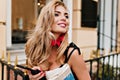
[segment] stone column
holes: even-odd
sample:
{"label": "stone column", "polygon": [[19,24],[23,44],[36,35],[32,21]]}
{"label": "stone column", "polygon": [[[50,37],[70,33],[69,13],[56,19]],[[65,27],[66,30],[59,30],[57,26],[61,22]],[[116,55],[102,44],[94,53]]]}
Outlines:
{"label": "stone column", "polygon": [[0,0],[0,58],[3,51],[4,51],[4,55],[6,56],[6,0]]}
{"label": "stone column", "polygon": [[[7,7],[6,2],[8,1],[4,0],[0,0],[0,58],[1,58],[3,51],[4,53],[5,58],[6,56],[6,5]],[[2,80],[6,80],[6,70],[4,70],[4,79]],[[1,80],[1,73],[2,75],[1,71],[0,72],[0,80]],[[0,65],[0,70],[1,70],[1,63]]]}
{"label": "stone column", "polygon": [[73,35],[72,40],[73,38],[73,42],[77,43],[75,44],[81,44],[79,43],[79,39],[80,35],[79,37],[80,33],[79,35],[79,30],[81,26],[81,10],[80,12],[81,8],[81,0],[73,0],[73,21],[72,19],[73,23],[73,26],[72,24],[73,28],[73,34],[72,32]]}
{"label": "stone column", "polygon": [[11,20],[12,14],[11,13],[12,9],[12,5],[11,4],[12,0],[5,0],[6,2],[6,9],[5,7],[6,10],[6,14],[5,12],[6,16],[6,37],[7,35],[6,40],[6,45],[7,47],[11,47],[12,45],[12,40],[11,39],[12,37],[11,32],[12,34],[11,30],[12,32],[11,28],[12,28],[11,24]]}
{"label": "stone column", "polygon": [[70,22],[68,34],[68,41],[71,42],[72,40],[72,21],[73,9],[73,0],[64,0],[62,1],[66,4],[69,11],[70,16],[69,14],[69,16]]}

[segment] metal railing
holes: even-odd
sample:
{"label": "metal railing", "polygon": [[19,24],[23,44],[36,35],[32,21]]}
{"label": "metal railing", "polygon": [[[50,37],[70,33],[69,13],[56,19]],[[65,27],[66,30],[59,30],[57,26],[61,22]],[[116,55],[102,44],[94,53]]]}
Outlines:
{"label": "metal railing", "polygon": [[[89,64],[90,71],[90,75],[92,80],[120,80],[120,61],[119,63],[120,58],[120,54],[116,53],[114,54],[112,54],[96,58],[88,60],[85,61],[88,66]],[[9,63],[9,62],[2,59],[0,59],[0,67],[2,71],[0,75],[1,77],[1,79],[0,80],[5,80],[4,78],[5,74],[8,74],[6,75],[7,79],[7,80],[11,80],[10,78],[13,77],[12,80],[25,80],[29,80],[29,78],[26,72],[19,69]],[[20,76],[21,78],[21,79],[19,78]],[[6,69],[6,73],[5,72]]]}
{"label": "metal railing", "polygon": [[[27,74],[25,74],[27,73],[22,71],[22,70],[15,68],[16,67],[12,65],[7,63],[6,61],[0,59],[0,63],[1,67],[0,65],[1,69],[1,73],[2,71],[1,75],[1,79],[0,80],[6,80],[4,79],[5,77],[4,76],[8,77],[7,78],[7,80],[15,80],[19,80],[21,77],[21,80],[29,80],[29,78]],[[11,78],[12,78],[13,79],[11,79]],[[18,79],[18,78],[19,78],[19,79]]]}
{"label": "metal railing", "polygon": [[18,60],[17,61],[17,57],[16,55],[15,64],[13,65],[11,64],[10,59],[10,53],[8,53],[7,61],[5,61],[4,54],[3,52],[2,54],[2,58],[0,60],[0,80],[29,80],[29,76],[27,74],[26,70],[21,70],[21,69],[16,67]]}
{"label": "metal railing", "polygon": [[120,61],[119,63],[120,59],[120,54],[119,53],[115,53],[113,54],[112,54],[100,57],[93,59],[92,59],[85,61],[88,65],[89,64],[90,71],[90,75],[92,80],[120,80]]}

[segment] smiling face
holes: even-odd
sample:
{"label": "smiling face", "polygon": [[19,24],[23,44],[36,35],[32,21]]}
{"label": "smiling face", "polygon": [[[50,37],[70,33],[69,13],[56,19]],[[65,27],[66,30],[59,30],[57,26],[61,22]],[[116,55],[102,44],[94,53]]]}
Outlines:
{"label": "smiling face", "polygon": [[54,22],[52,26],[52,32],[56,37],[60,35],[61,34],[63,34],[67,32],[68,31],[69,21],[68,11],[62,6],[58,6],[55,8],[54,17]]}

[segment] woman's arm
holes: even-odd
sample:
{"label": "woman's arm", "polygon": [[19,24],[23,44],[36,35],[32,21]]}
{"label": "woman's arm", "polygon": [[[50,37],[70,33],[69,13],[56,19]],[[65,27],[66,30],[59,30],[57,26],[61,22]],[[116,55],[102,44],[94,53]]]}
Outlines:
{"label": "woman's arm", "polygon": [[[75,50],[74,50],[71,56],[69,61],[68,62],[68,63],[71,67],[76,76],[77,76],[78,80],[91,80],[90,77],[89,72],[86,67],[85,63],[82,56],[80,55],[79,54],[77,49]],[[72,50],[70,49],[68,53]]]}

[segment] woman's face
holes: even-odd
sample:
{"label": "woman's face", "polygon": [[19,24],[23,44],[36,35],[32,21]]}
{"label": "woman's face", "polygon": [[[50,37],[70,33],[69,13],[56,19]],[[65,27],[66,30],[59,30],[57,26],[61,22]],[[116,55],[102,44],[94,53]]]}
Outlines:
{"label": "woman's face", "polygon": [[67,32],[69,24],[69,20],[68,11],[62,6],[58,6],[55,8],[54,21],[54,22],[52,26],[52,31],[56,36],[58,34],[59,35]]}

